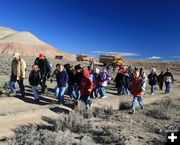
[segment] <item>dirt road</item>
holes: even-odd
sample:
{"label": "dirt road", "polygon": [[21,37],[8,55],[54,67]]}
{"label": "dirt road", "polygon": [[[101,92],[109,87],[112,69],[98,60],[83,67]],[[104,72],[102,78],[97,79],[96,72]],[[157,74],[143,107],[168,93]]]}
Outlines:
{"label": "dirt road", "polygon": [[[61,105],[58,105],[56,99],[52,97],[49,97],[43,96],[40,105],[34,104],[32,96],[26,96],[26,98],[24,99],[12,97],[1,98],[0,101],[0,132],[0,137],[9,136],[13,134],[13,129],[21,125],[23,125],[31,123],[36,124],[45,123],[47,122],[43,121],[42,117],[47,117],[56,118],[58,115],[58,113],[72,111],[72,104],[70,104],[71,106],[69,107]],[[92,107],[112,106],[114,110],[119,108],[119,102],[131,102],[132,100],[132,96],[118,96],[117,97],[115,88],[108,88],[107,90],[109,98],[103,100],[101,99],[95,99]],[[158,90],[154,96],[150,96],[149,94],[149,90],[148,88],[147,94],[144,98],[145,104],[153,103],[154,102],[163,98],[171,97],[172,98],[180,98],[179,83],[173,85],[173,89],[171,94],[167,95],[162,92]]]}

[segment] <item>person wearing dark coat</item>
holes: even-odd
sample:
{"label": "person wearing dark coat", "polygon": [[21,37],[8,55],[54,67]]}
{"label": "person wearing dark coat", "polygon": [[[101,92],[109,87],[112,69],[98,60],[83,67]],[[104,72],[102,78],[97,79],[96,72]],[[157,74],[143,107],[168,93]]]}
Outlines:
{"label": "person wearing dark coat", "polygon": [[168,94],[170,93],[170,84],[174,82],[174,78],[172,74],[169,69],[168,67],[167,70],[164,74],[164,79],[166,88],[165,93]]}
{"label": "person wearing dark coat", "polygon": [[59,71],[56,76],[57,84],[57,86],[59,91],[58,95],[59,93],[58,98],[58,103],[61,104],[61,103],[64,104],[64,95],[66,90],[66,86],[68,81],[68,75],[66,71],[67,70],[65,70],[63,65],[60,65],[60,67]]}
{"label": "person wearing dark coat", "polygon": [[41,75],[39,69],[37,65],[33,65],[32,67],[32,71],[30,73],[29,78],[29,82],[32,88],[32,89],[35,99],[36,102],[39,103],[39,95],[37,87],[40,83],[41,79]]}
{"label": "person wearing dark coat", "polygon": [[80,65],[76,65],[75,68],[74,83],[74,88],[73,95],[75,98],[76,99],[80,99],[81,94],[80,93],[80,88],[81,80],[83,76],[82,69]]}
{"label": "person wearing dark coat", "polygon": [[122,93],[123,81],[124,76],[122,72],[120,71],[122,70],[119,70],[115,78],[114,82],[116,83],[117,93],[119,95],[123,94]]}
{"label": "person wearing dark coat", "polygon": [[42,81],[41,79],[41,84],[40,84],[42,88],[41,91],[41,92],[43,95],[47,86],[46,85],[46,81],[48,77],[49,79],[51,72],[51,65],[49,61],[47,59],[43,53],[39,54],[39,57],[37,57],[34,63],[36,66],[37,64],[40,70],[41,76]]}
{"label": "person wearing dark coat", "polygon": [[70,64],[65,64],[64,66],[68,75],[69,79],[68,82],[68,86],[67,90],[68,94],[71,98],[71,96],[75,97],[73,95],[74,88],[74,84],[75,78],[74,79],[75,76],[73,72],[73,70],[71,70],[71,68]]}
{"label": "person wearing dark coat", "polygon": [[163,90],[164,76],[163,71],[160,71],[162,72],[158,75],[158,79],[159,89],[162,90]]}
{"label": "person wearing dark coat", "polygon": [[152,72],[148,75],[149,83],[150,87],[151,85],[151,95],[154,95],[155,91],[155,87],[158,79],[157,77],[156,70],[154,67],[151,71]]}

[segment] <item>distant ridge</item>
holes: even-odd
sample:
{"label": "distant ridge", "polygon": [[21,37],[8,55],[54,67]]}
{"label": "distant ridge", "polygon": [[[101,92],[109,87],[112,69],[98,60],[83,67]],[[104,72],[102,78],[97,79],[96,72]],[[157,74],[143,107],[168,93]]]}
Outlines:
{"label": "distant ridge", "polygon": [[57,55],[63,55],[65,59],[75,59],[75,55],[63,52],[44,42],[31,33],[29,32],[19,32],[9,28],[0,26],[0,54],[3,55],[11,55],[15,53],[15,52],[19,52],[24,56],[38,56],[40,52],[41,54],[42,52],[48,57],[53,58]]}

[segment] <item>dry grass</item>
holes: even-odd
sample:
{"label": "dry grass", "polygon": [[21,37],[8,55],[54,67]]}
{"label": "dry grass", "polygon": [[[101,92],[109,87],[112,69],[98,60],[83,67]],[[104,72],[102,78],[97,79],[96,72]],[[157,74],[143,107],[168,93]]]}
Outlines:
{"label": "dry grass", "polygon": [[127,110],[131,109],[131,104],[128,102],[120,102],[119,105],[119,110]]}

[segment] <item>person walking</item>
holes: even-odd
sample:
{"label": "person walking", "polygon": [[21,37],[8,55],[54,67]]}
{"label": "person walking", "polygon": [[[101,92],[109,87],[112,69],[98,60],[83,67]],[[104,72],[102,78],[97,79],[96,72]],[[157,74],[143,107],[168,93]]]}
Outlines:
{"label": "person walking", "polygon": [[73,95],[76,100],[79,99],[80,99],[81,94],[80,93],[80,86],[81,80],[83,76],[82,69],[80,65],[77,65],[74,67],[75,69],[74,84],[74,88]]}
{"label": "person walking", "polygon": [[84,70],[83,72],[83,76],[81,80],[80,86],[80,90],[81,96],[80,98],[82,102],[86,105],[86,109],[87,109],[91,106],[92,102],[92,100],[90,96],[93,89],[93,84],[91,80],[89,75],[89,71],[88,70]]}
{"label": "person walking", "polygon": [[171,73],[169,68],[167,68],[166,72],[164,74],[165,88],[166,86],[165,93],[168,94],[170,93],[170,84],[173,83],[174,83],[174,78],[172,74],[173,73]]}
{"label": "person walking", "polygon": [[[56,77],[60,69],[60,64],[58,64],[60,63],[56,64],[56,68],[53,72],[51,76],[51,81],[50,81],[52,84],[54,77],[56,80]],[[55,90],[55,96],[58,97],[59,93],[59,89],[56,85]]]}
{"label": "person walking", "polygon": [[30,73],[29,77],[29,81],[30,85],[31,85],[35,100],[36,103],[39,103],[39,95],[37,87],[40,83],[41,79],[41,75],[39,69],[37,65],[33,65],[32,67],[32,71]]}
{"label": "person walking", "polygon": [[162,70],[161,72],[158,76],[158,82],[160,91],[161,90],[163,90],[164,76],[164,74]]}
{"label": "person walking", "polygon": [[116,83],[117,93],[118,95],[122,95],[123,79],[124,76],[121,70],[119,69],[114,81]]}
{"label": "person walking", "polygon": [[41,92],[43,95],[47,86],[46,85],[46,81],[51,75],[51,69],[52,67],[49,61],[42,52],[41,54],[40,52],[38,59],[37,57],[34,63],[36,65],[38,65],[39,70],[40,68],[41,76],[42,81],[41,79],[41,84],[42,90],[41,88]]}
{"label": "person walking", "polygon": [[142,109],[143,109],[144,103],[143,96],[142,98],[143,94],[143,90],[145,90],[145,84],[143,82],[139,72],[137,71],[135,71],[135,77],[132,85],[131,92],[132,96],[133,94],[132,108],[132,112],[130,113],[134,114],[135,113],[136,105],[136,101],[138,101],[141,108]]}
{"label": "person walking", "polygon": [[108,84],[108,83],[111,79],[110,75],[108,74],[106,69],[104,67],[102,71],[100,74],[101,79],[100,82],[101,82],[100,85],[99,89],[100,93],[102,99],[106,99],[108,97],[106,92],[106,88]]}
{"label": "person walking", "polygon": [[151,85],[151,95],[154,95],[155,91],[155,87],[157,82],[157,78],[156,69],[154,68],[152,68],[150,74],[148,75],[149,83],[150,87]]}
{"label": "person walking", "polygon": [[61,104],[65,104],[64,99],[64,95],[65,93],[68,80],[68,75],[66,71],[67,70],[65,70],[63,65],[60,65],[60,68],[56,76],[57,84],[57,86],[59,90],[58,99],[58,103]]}
{"label": "person walking", "polygon": [[94,68],[92,66],[88,66],[89,76],[89,77],[93,84],[93,89],[90,96],[92,97],[90,98],[95,98],[94,94],[95,90],[95,77]]}
{"label": "person walking", "polygon": [[101,85],[101,81],[100,72],[99,68],[96,67],[94,70],[94,77],[95,79],[94,86],[95,98],[98,98],[99,92],[100,89],[99,89]]}
{"label": "person walking", "polygon": [[26,63],[22,58],[20,53],[15,53],[14,55],[14,59],[12,60],[11,69],[11,75],[9,83],[9,86],[11,91],[9,95],[10,96],[15,96],[16,94],[15,81],[16,83],[16,80],[19,85],[21,96],[21,97],[25,97],[24,78],[25,80],[26,70]]}
{"label": "person walking", "polygon": [[72,71],[71,67],[69,63],[67,64],[64,65],[64,66],[68,75],[69,80],[68,81],[68,86],[67,90],[68,94],[70,97],[75,97],[73,96],[74,94],[73,95],[74,89],[74,75],[75,77],[73,70]]}

